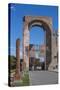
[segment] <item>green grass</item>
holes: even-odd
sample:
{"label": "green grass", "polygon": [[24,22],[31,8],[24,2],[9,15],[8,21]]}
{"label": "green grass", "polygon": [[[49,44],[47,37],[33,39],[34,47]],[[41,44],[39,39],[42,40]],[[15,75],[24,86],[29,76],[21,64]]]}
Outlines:
{"label": "green grass", "polygon": [[30,85],[29,78],[29,73],[27,71],[25,72],[24,73],[22,80],[15,81],[15,86],[29,86]]}
{"label": "green grass", "polygon": [[25,86],[29,85],[29,74],[27,73],[25,73],[23,78],[22,81],[22,85]]}

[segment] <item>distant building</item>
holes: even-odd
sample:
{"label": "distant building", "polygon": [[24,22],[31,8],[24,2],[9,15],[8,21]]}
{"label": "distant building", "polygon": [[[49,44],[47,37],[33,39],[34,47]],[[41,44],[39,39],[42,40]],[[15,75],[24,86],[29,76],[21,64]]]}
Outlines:
{"label": "distant building", "polygon": [[29,45],[30,48],[29,53],[29,57],[32,58],[34,57],[35,59],[35,46],[32,44]]}
{"label": "distant building", "polygon": [[[34,65],[35,68],[36,70],[36,66],[40,66],[44,63],[45,59],[44,61],[44,57],[45,53],[44,55],[45,49],[44,47],[43,49],[44,45],[40,45],[42,46],[38,45],[30,44],[29,47],[29,61],[30,71]],[[41,62],[42,64],[40,64]],[[41,50],[41,51],[40,52],[40,50]]]}
{"label": "distant building", "polygon": [[40,45],[40,55],[41,57],[45,57],[45,51],[46,53],[45,49],[46,51],[46,46],[44,45]]}
{"label": "distant building", "polygon": [[41,58],[40,57],[40,46],[38,45],[30,44],[29,48],[30,47],[29,53],[29,57],[33,57],[37,59]]}

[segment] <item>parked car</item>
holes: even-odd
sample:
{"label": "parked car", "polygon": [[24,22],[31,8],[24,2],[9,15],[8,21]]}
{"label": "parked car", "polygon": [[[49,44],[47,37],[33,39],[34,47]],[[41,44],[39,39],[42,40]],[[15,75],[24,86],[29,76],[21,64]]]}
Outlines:
{"label": "parked car", "polygon": [[37,70],[41,70],[43,68],[41,66],[37,66],[36,69]]}

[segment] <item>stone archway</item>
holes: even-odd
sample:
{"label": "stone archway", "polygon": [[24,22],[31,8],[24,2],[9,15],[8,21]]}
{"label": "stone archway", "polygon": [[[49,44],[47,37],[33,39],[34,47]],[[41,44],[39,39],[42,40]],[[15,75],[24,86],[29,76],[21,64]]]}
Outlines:
{"label": "stone archway", "polygon": [[35,17],[37,16],[31,17],[33,16],[24,16],[23,20],[24,22],[23,35],[23,60],[24,64],[23,67],[29,70],[29,37],[30,39],[29,33],[31,29],[31,27],[36,26],[42,27],[43,29],[46,33],[46,69],[48,69],[48,67],[51,61],[51,51],[52,53],[51,44],[51,39],[52,25],[52,21],[51,17],[47,17],[39,16]]}

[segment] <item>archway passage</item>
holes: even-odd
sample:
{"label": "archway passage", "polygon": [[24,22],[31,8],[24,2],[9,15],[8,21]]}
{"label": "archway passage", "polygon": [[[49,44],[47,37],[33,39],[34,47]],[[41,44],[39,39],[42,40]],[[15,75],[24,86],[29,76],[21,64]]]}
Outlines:
{"label": "archway passage", "polygon": [[52,25],[52,21],[51,17],[45,17],[39,16],[37,17],[33,16],[35,17],[29,16],[24,16],[23,20],[24,22],[23,35],[23,58],[24,60],[23,61],[25,64],[23,67],[29,70],[29,37],[30,39],[29,33],[31,29],[31,27],[38,26],[43,28],[43,29],[46,33],[46,69],[48,69],[48,67],[51,61],[51,39]]}
{"label": "archway passage", "polygon": [[38,70],[36,71],[41,70],[45,70],[45,69],[46,64],[45,66],[46,59],[45,61],[46,55],[45,45],[46,47],[45,39],[46,41],[45,33],[43,29],[44,28],[42,28],[38,26],[33,26],[35,27],[32,27],[29,34],[30,36],[29,49],[29,69],[30,71],[34,70]]}

